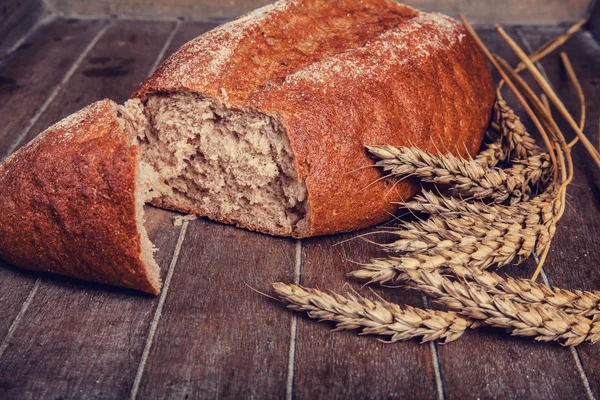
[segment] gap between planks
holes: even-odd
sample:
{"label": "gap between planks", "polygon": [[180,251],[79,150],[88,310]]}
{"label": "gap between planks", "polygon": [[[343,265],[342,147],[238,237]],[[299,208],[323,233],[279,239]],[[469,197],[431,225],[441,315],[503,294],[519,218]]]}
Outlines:
{"label": "gap between planks", "polygon": [[148,74],[149,77],[153,72],[157,69],[165,55],[168,48],[170,46],[175,35],[178,31],[182,23],[182,20],[178,19],[173,29],[164,44],[159,53]]}
{"label": "gap between planks", "polygon": [[[295,369],[296,348],[297,336],[298,313],[296,311],[292,316],[290,328],[290,339],[288,359],[288,372],[286,386],[286,400],[293,400],[293,393]],[[302,260],[302,241],[297,239],[295,249],[294,283],[299,286],[300,280]]]}
{"label": "gap between planks", "polygon": [[10,327],[5,337],[0,346],[0,359],[2,358],[6,349],[7,349],[15,331],[23,318],[24,315],[32,302],[35,295],[36,294],[41,282],[42,277],[38,277],[35,282],[34,285],[23,303],[21,308]]}
{"label": "gap between planks", "polygon": [[[441,364],[439,359],[439,355],[437,342],[431,340],[429,343],[432,360],[432,362],[434,369],[434,373],[438,400],[446,400],[445,391],[443,381],[441,368]],[[426,309],[430,308],[430,302],[426,295],[422,296],[424,306]]]}
{"label": "gap between planks", "polygon": [[28,39],[42,26],[48,24],[52,22],[56,19],[56,16],[52,14],[49,14],[38,19],[38,21],[18,40],[7,50],[3,53],[0,62],[1,63],[7,60],[14,51],[16,50]]}
{"label": "gap between planks", "polygon": [[[578,350],[574,347],[570,347],[570,351],[575,363],[579,375],[589,400],[596,400],[596,397],[593,392],[586,372],[583,366]],[[522,42],[527,51],[531,53],[534,51],[533,47],[522,30],[520,28],[516,28],[517,35]],[[540,72],[546,80],[551,86],[555,86],[551,82],[540,60],[535,63]],[[551,286],[549,279],[543,268],[542,267],[541,272],[542,279],[547,286]]]}
{"label": "gap between planks", "polygon": [[180,254],[183,242],[185,238],[189,222],[187,220],[183,222],[178,239],[165,280],[160,296],[158,305],[153,317],[143,352],[130,394],[130,399],[135,400],[137,396],[147,361],[156,333],[160,319],[162,315],[162,310],[167,296],[174,271],[176,265]]}

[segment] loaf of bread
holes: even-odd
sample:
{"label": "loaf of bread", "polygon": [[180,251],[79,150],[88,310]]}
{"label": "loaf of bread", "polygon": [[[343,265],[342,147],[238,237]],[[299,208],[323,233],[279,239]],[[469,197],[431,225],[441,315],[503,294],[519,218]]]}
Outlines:
{"label": "loaf of bread", "polygon": [[121,107],[106,99],[86,108],[52,127],[0,165],[0,258],[18,266],[157,293],[161,286],[152,246],[143,227],[144,202],[275,235],[299,238],[359,229],[388,219],[395,202],[409,198],[417,189],[407,181],[392,186],[382,178],[365,151],[365,145],[415,146],[428,150],[474,155],[478,150],[491,113],[494,95],[490,71],[474,42],[457,22],[440,14],[419,12],[390,0],[283,0],[225,24],[183,46],[137,89],[130,100]]}
{"label": "loaf of bread", "polygon": [[126,132],[126,122],[119,117],[118,106],[109,99],[91,105],[50,127],[26,146],[5,160],[0,167],[0,258],[14,265],[27,269],[56,273],[90,281],[126,287],[157,294],[161,286],[158,267],[153,256],[154,249],[143,226],[143,206],[150,196],[150,187],[153,176],[145,169],[140,157],[140,152]]}
{"label": "loaf of bread", "polygon": [[192,213],[266,233],[299,238],[359,229],[387,220],[396,202],[411,196],[416,189],[408,181],[392,187],[385,181],[370,185],[381,176],[372,166],[363,146],[384,144],[411,146],[463,155],[474,154],[478,150],[491,113],[494,97],[492,79],[484,57],[462,26],[448,17],[435,13],[422,13],[391,0],[284,0],[255,11],[189,42],[167,60],[133,95],[143,109],[139,139],[143,159],[160,172],[162,184],[154,205]]}

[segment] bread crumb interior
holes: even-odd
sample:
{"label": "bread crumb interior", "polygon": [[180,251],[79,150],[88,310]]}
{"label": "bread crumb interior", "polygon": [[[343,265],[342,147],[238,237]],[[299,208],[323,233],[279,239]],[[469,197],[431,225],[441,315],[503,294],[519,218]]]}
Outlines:
{"label": "bread crumb interior", "polygon": [[149,167],[144,174],[150,175],[150,195],[157,200],[157,204],[266,232],[271,232],[281,235],[291,235],[306,228],[306,189],[303,182],[298,181],[287,135],[277,119],[256,111],[230,109],[208,98],[188,93],[152,94],[143,105],[139,99],[130,100],[120,108],[120,114],[125,118],[124,129],[141,150],[143,162]]}

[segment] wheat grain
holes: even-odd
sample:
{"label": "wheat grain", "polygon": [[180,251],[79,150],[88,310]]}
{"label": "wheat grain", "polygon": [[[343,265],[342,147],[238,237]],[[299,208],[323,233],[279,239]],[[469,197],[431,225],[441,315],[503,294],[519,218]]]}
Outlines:
{"label": "wheat grain", "polygon": [[442,340],[450,342],[459,338],[470,325],[470,321],[460,317],[454,312],[427,310],[406,306],[402,308],[396,304],[381,300],[372,301],[362,297],[348,298],[336,293],[325,293],[316,289],[304,288],[300,286],[280,283],[273,283],[273,289],[291,310],[307,312],[311,318],[336,322],[336,330],[346,330],[361,329],[363,334],[391,336],[390,342],[403,341],[418,337],[422,337],[422,343],[434,340]]}
{"label": "wheat grain", "polygon": [[521,336],[530,336],[541,341],[558,341],[567,346],[577,345],[587,340],[594,343],[600,339],[595,326],[591,319],[580,315],[567,313],[556,307],[546,304],[517,302],[501,295],[490,294],[477,284],[455,281],[446,278],[436,271],[414,270],[408,270],[406,275],[412,286],[430,296],[435,297],[437,301],[451,309],[457,310],[458,314],[466,318],[478,321],[485,325],[507,329],[514,335]]}
{"label": "wheat grain", "polygon": [[486,204],[482,202],[470,202],[454,197],[448,197],[441,195],[437,195],[430,191],[423,190],[420,195],[415,196],[411,202],[398,203],[400,206],[416,212],[420,212],[433,215],[455,216],[468,215],[476,215],[488,222],[500,222],[526,224],[533,225],[538,224],[542,221],[548,221],[552,216],[552,206],[553,202],[556,197],[556,188],[551,185],[546,191],[526,202],[521,202],[511,206],[507,206],[494,204]]}
{"label": "wheat grain", "polygon": [[503,100],[499,94],[494,108],[496,121],[500,127],[502,135],[503,153],[503,161],[508,161],[516,159],[524,159],[533,156],[539,155],[541,151],[540,147],[536,144],[535,140],[527,131],[520,119],[508,105],[504,99]]}
{"label": "wheat grain", "polygon": [[449,185],[449,191],[454,194],[476,199],[491,199],[496,202],[501,203],[508,200],[512,204],[528,199],[531,193],[531,186],[547,176],[550,166],[547,155],[538,154],[515,163],[513,168],[505,170],[498,168],[484,167],[479,161],[462,159],[449,154],[436,156],[429,152],[415,148],[384,146],[369,146],[368,149],[378,160],[375,165],[381,168],[392,177],[418,176],[422,181],[438,184]]}
{"label": "wheat grain", "polygon": [[496,166],[499,162],[503,160],[504,154],[502,144],[502,136],[495,141],[491,143],[487,143],[485,150],[480,151],[480,153],[475,157],[475,161],[485,167],[491,168]]}

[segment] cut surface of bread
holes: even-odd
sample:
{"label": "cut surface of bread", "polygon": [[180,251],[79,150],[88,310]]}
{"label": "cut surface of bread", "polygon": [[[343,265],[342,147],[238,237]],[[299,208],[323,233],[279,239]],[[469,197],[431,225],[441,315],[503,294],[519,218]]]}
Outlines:
{"label": "cut surface of bread", "polygon": [[306,216],[306,186],[298,180],[289,141],[278,120],[259,112],[230,109],[211,99],[188,93],[174,93],[167,95],[153,95],[143,104],[137,99],[128,101],[121,109],[122,115],[130,120],[132,128],[128,132],[140,148],[143,160],[158,172],[158,184],[154,186],[156,205],[202,215],[268,233],[289,236],[302,229]]}

